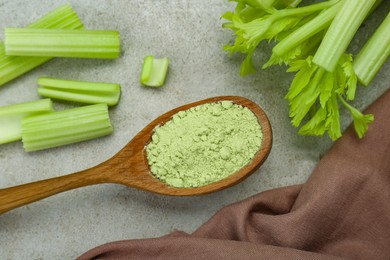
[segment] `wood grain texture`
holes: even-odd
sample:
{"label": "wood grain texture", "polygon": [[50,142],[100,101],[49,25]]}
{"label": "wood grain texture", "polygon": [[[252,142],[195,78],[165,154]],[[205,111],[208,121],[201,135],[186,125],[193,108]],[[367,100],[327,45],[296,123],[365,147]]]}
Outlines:
{"label": "wood grain texture", "polygon": [[[113,183],[120,184],[159,194],[178,196],[188,196],[205,194],[218,191],[232,186],[244,180],[262,165],[268,156],[272,146],[272,129],[269,121],[263,110],[253,102],[243,97],[233,96],[221,96],[203,100],[182,106],[172,110],[162,115],[150,123],[133,138],[130,142],[111,158],[104,162],[92,168],[75,173],[63,176],[3,189],[0,189],[0,214],[21,206],[37,201],[62,192],[86,186],[104,183]],[[230,100],[234,103],[247,107],[256,115],[261,126],[263,134],[263,138],[261,148],[256,154],[251,162],[236,173],[220,181],[205,186],[194,188],[178,188],[170,186],[160,181],[151,174],[147,160],[145,146],[149,143],[154,130],[156,126],[162,125],[171,119],[173,115],[180,111],[185,110],[195,106],[207,103],[217,102],[223,100]]]}

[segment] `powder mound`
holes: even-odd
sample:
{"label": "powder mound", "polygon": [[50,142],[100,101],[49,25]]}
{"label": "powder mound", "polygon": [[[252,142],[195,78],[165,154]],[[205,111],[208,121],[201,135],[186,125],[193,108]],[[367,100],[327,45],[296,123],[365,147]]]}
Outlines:
{"label": "powder mound", "polygon": [[175,114],[170,121],[155,129],[151,142],[146,146],[147,158],[152,173],[155,177],[171,186],[180,187],[200,187],[223,179],[236,172],[249,163],[260,148],[262,141],[262,130],[256,116],[247,108],[227,100],[219,102],[203,104]]}

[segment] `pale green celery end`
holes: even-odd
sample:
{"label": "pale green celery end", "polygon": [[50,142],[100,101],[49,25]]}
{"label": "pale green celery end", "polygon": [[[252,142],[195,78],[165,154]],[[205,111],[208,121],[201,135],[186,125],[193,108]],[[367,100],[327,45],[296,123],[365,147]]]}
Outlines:
{"label": "pale green celery end", "polygon": [[21,115],[12,115],[10,116],[0,116],[0,123],[1,127],[0,136],[0,144],[10,143],[11,142],[16,141],[21,139],[21,120],[23,116]]}
{"label": "pale green celery end", "polygon": [[[151,87],[160,87],[164,84],[166,77],[168,69],[169,63],[169,58],[154,59],[154,57],[151,63],[151,69],[149,63],[146,68],[145,74],[147,73],[148,80],[146,81],[141,82],[143,85]],[[148,59],[148,64],[150,61],[150,59]]]}
{"label": "pale green celery end", "polygon": [[353,66],[355,73],[359,80],[363,85],[368,86],[387,59],[390,55],[390,12],[384,20],[380,25],[361,50],[356,57],[354,61]]}
{"label": "pale green celery end", "polygon": [[[14,79],[35,68],[52,59],[52,57],[27,57],[5,56],[5,47],[3,43],[4,42],[0,42],[0,86]],[[48,13],[44,16],[28,26],[32,28],[60,28],[77,29],[84,28],[82,23],[73,9],[68,5],[64,5]]]}
{"label": "pale green celery end", "polygon": [[43,99],[35,101],[28,102],[0,107],[0,123],[1,127],[0,136],[0,144],[8,143],[14,141],[20,140],[22,137],[22,132],[21,128],[22,122],[23,117],[30,115],[48,112],[53,110],[52,103],[50,99]]}
{"label": "pale green celery end", "polygon": [[376,0],[366,0],[362,1],[350,0],[345,0],[345,1],[339,12],[337,13],[317,51],[313,59],[314,63],[330,72],[334,71],[341,56],[346,50],[356,32],[370,11]]}
{"label": "pale green celery end", "polygon": [[277,56],[281,57],[287,52],[298,46],[300,44],[307,40],[314,35],[328,27],[339,10],[341,6],[341,2],[339,2],[327,9],[322,12],[317,16],[313,19],[300,27],[278,43],[273,49],[273,51]]}
{"label": "pale green celery end", "polygon": [[4,32],[5,36],[5,50],[7,55],[21,56],[60,57],[87,58],[110,59],[118,58],[120,51],[120,37],[118,31],[106,30],[82,30],[60,29],[47,29],[25,28],[5,28]]}
{"label": "pale green celery end", "polygon": [[104,136],[112,133],[113,131],[108,112],[108,107],[104,104],[97,104],[51,113],[44,115],[27,117],[23,119],[22,126],[22,139],[24,148],[27,152],[51,148],[55,147],[88,140]]}

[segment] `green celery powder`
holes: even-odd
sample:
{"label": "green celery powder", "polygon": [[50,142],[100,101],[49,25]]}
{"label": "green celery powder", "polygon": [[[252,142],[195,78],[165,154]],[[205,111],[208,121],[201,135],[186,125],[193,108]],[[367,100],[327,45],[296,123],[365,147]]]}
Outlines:
{"label": "green celery powder", "polygon": [[259,150],[262,142],[262,132],[261,127],[254,113],[247,108],[227,100],[219,102],[203,104],[175,114],[170,121],[155,129],[151,142],[146,146],[147,158],[152,174],[163,182],[175,187],[200,187],[223,179],[238,171],[250,162]]}

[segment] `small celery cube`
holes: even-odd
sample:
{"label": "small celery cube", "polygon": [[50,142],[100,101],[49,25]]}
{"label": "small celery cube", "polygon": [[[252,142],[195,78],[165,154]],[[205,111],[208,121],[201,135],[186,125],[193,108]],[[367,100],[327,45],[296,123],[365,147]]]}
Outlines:
{"label": "small celery cube", "polygon": [[145,57],[141,75],[141,84],[145,86],[154,87],[160,87],[164,84],[168,70],[169,60],[168,58],[155,59],[153,56],[148,56],[146,57]]}

